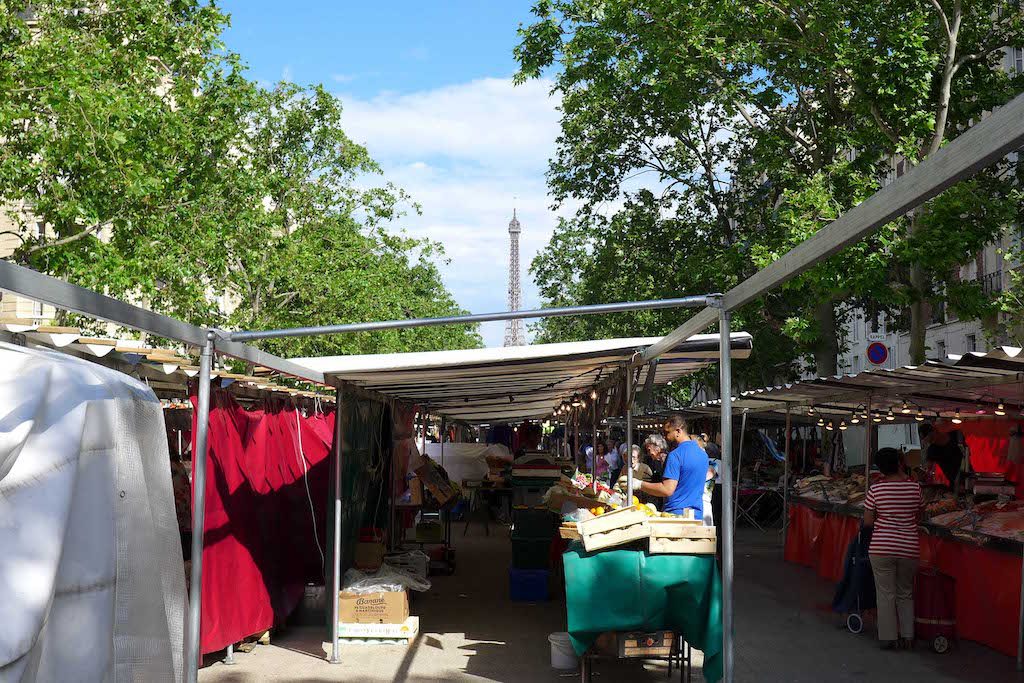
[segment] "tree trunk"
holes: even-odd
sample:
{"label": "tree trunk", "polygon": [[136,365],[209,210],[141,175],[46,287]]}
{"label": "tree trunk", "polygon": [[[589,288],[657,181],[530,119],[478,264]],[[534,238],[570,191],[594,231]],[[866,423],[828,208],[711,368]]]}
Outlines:
{"label": "tree trunk", "polygon": [[837,374],[837,356],[839,349],[834,303],[830,298],[817,304],[814,309],[814,317],[819,333],[819,339],[814,351],[814,356],[817,374],[822,377],[831,376]]}

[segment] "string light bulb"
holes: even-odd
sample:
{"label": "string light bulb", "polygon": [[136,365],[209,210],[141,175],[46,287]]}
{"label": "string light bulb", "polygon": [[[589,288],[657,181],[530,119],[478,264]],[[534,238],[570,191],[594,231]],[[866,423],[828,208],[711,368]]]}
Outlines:
{"label": "string light bulb", "polygon": [[815,412],[813,404],[812,404],[808,406],[807,413],[808,416],[813,416]]}
{"label": "string light bulb", "polygon": [[820,427],[825,425],[825,421],[823,417],[819,417],[819,418],[816,424]]}
{"label": "string light bulb", "polygon": [[827,431],[834,431],[835,427],[834,426],[834,422],[828,422],[826,426]]}
{"label": "string light bulb", "polygon": [[893,421],[895,420],[895,416],[892,409],[890,408],[887,413],[885,417],[886,421]]}
{"label": "string light bulb", "polygon": [[953,417],[951,421],[954,424],[960,424],[963,422],[959,408],[955,412]]}
{"label": "string light bulb", "polygon": [[987,412],[983,405],[979,402],[976,406],[975,411],[974,411],[976,415],[983,415]]}
{"label": "string light bulb", "polygon": [[905,399],[902,404],[901,412],[904,414],[908,414],[911,413],[911,409],[907,401]]}
{"label": "string light bulb", "polygon": [[861,420],[860,416],[856,413],[851,414],[850,423],[853,424],[858,424]]}
{"label": "string light bulb", "polygon": [[998,416],[1004,416],[1006,413],[1004,402],[1000,400],[994,412]]}
{"label": "string light bulb", "polygon": [[882,422],[882,417],[881,415],[877,413],[873,413],[872,416],[872,420],[874,423],[878,423]]}
{"label": "string light bulb", "polygon": [[840,422],[839,429],[842,431],[846,431],[848,428],[848,424],[847,426],[845,419]]}
{"label": "string light bulb", "polygon": [[592,389],[590,393],[590,399],[595,400],[595,402],[598,397],[598,393],[596,389]]}
{"label": "string light bulb", "polygon": [[918,422],[922,422],[924,421],[924,417],[922,409],[919,407],[915,416],[915,420]]}

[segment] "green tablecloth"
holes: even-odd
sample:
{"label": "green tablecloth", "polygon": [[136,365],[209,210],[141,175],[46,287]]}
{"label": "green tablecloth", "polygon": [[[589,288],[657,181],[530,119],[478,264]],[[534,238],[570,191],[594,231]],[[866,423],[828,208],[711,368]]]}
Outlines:
{"label": "green tablecloth", "polygon": [[714,555],[653,555],[637,550],[611,550],[588,554],[575,542],[563,556],[566,591],[568,631],[577,654],[582,655],[603,631],[672,630],[681,634],[686,641],[704,653],[704,676],[706,681],[719,681],[722,676],[721,584]]}

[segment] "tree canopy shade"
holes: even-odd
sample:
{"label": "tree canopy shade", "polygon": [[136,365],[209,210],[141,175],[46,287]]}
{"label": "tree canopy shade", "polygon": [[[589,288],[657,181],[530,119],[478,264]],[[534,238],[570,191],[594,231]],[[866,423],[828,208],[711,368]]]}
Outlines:
{"label": "tree canopy shade", "polygon": [[[519,79],[535,77],[551,67],[562,102],[562,132],[548,178],[557,202],[575,201],[582,205],[574,220],[565,222],[533,266],[544,296],[559,304],[616,299],[615,289],[630,286],[680,294],[724,288],[741,281],[879,189],[906,164],[914,164],[1022,87],[1021,79],[995,68],[1003,45],[1024,43],[1019,5],[1005,2],[855,3],[842,0],[762,1],[704,0],[679,4],[670,0],[545,0],[534,5],[535,23],[521,30]],[[783,379],[806,357],[820,374],[834,373],[843,341],[842,324],[852,307],[896,313],[911,309],[913,349],[922,355],[927,303],[951,297],[955,268],[1004,231],[1019,199],[1004,167],[993,170],[935,199],[922,209],[823,263],[738,314],[738,323],[755,334],[754,356],[747,366],[757,381]],[[569,321],[544,322],[541,334],[559,338],[576,333]],[[632,318],[633,326],[662,325],[669,320]],[[663,330],[646,327],[625,332],[654,334]]]}
{"label": "tree canopy shade", "polygon": [[[228,18],[215,4],[193,0],[51,0],[31,3],[0,0],[0,207],[16,225],[11,232],[21,242],[12,258],[43,272],[207,326],[274,327],[313,322],[341,322],[460,312],[437,271],[440,245],[406,237],[392,228],[412,206],[404,193],[391,185],[366,182],[381,172],[366,150],[343,133],[341,103],[320,86],[306,88],[285,82],[267,88],[247,79],[239,56],[225,50],[220,38]],[[480,345],[474,329],[463,327],[420,330],[395,335],[267,342],[280,355],[411,350]]]}

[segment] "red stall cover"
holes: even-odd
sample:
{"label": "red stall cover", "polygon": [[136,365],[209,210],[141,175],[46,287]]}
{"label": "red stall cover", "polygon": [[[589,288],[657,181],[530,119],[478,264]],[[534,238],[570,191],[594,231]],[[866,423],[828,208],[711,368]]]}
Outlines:
{"label": "red stall cover", "polygon": [[214,652],[284,620],[299,602],[306,581],[323,581],[323,562],[321,550],[325,545],[325,515],[329,477],[328,457],[333,429],[333,415],[304,417],[292,406],[276,401],[262,409],[246,411],[225,391],[212,392],[209,425],[203,560],[201,642],[202,653]]}

